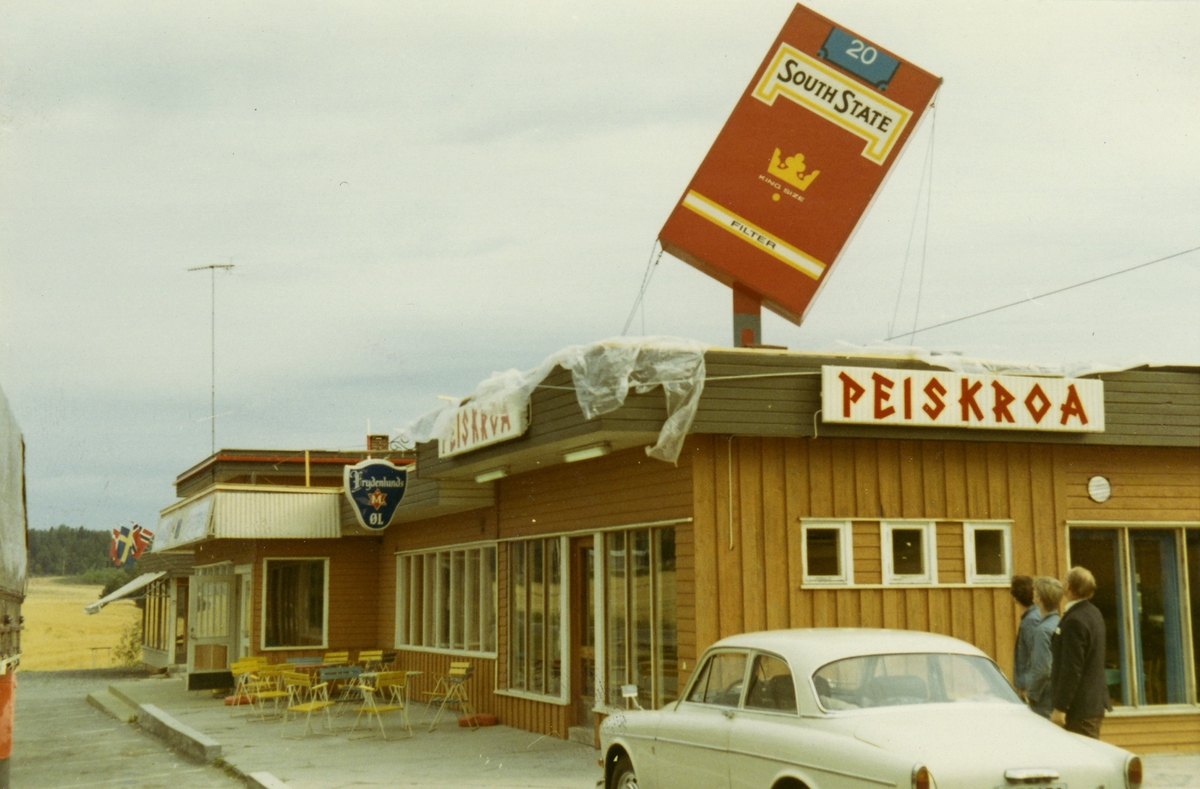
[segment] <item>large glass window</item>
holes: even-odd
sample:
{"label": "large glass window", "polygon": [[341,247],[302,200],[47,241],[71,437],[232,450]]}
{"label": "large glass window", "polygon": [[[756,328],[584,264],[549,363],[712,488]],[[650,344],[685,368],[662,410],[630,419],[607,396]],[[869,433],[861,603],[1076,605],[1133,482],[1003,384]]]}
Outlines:
{"label": "large glass window", "polygon": [[495,653],[496,549],[493,545],[428,552],[397,556],[397,613],[396,646],[420,647],[463,652]]}
{"label": "large glass window", "polygon": [[327,559],[264,559],[265,571],[264,648],[325,646],[325,624]]}
{"label": "large glass window", "polygon": [[562,693],[563,667],[562,660],[563,610],[562,606],[564,553],[560,537],[511,543],[509,549],[509,610],[508,665],[509,689],[541,695],[560,697]]}
{"label": "large glass window", "polygon": [[[1189,703],[1188,677],[1189,669],[1185,648],[1190,630],[1191,649],[1196,650],[1197,608],[1193,601],[1190,617],[1185,617],[1186,603],[1197,599],[1195,588],[1200,581],[1190,570],[1197,564],[1195,530],[1126,527],[1110,528],[1072,528],[1070,532],[1071,564],[1091,570],[1098,584],[1092,601],[1102,613],[1106,628],[1105,663],[1111,701],[1115,705],[1141,706]],[[1186,562],[1180,562],[1181,549],[1187,551]],[[1183,577],[1181,571],[1185,565],[1189,572]]]}
{"label": "large glass window", "polygon": [[678,698],[678,648],[677,644],[675,532],[673,528],[609,532],[605,536],[606,655],[608,704],[622,707],[621,685],[632,684],[638,685],[640,704],[657,708]]}
{"label": "large glass window", "polygon": [[173,613],[170,609],[170,602],[169,578],[160,578],[150,584],[147,588],[143,605],[143,645],[149,648],[165,651],[170,648],[169,635],[170,618]]}

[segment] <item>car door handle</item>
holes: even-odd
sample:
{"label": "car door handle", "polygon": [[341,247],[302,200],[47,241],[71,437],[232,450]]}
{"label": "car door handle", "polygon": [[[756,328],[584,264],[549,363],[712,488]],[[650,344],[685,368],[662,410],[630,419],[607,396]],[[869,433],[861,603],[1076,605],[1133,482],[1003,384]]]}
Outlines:
{"label": "car door handle", "polygon": [[729,709],[725,709],[727,710],[723,710],[723,713],[726,718],[732,720],[735,716],[735,710]]}

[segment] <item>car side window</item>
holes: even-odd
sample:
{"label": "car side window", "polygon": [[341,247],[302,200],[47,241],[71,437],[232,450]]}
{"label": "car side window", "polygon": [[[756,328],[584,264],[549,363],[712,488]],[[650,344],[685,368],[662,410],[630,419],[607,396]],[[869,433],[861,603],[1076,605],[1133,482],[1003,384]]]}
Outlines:
{"label": "car side window", "polygon": [[773,656],[760,654],[755,659],[753,668],[750,675],[745,704],[745,708],[795,713],[797,708],[794,682],[789,668],[785,661]]}
{"label": "car side window", "polygon": [[688,696],[688,702],[708,704],[729,707],[736,707],[740,700],[747,659],[746,653],[728,652],[720,652],[711,656],[702,669],[700,677],[693,686]]}

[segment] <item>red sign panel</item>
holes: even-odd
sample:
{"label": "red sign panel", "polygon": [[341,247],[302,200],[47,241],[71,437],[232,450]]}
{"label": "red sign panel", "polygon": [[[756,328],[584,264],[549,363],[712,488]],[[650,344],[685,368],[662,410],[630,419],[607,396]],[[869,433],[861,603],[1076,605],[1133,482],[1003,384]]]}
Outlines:
{"label": "red sign panel", "polygon": [[798,4],[659,235],[665,250],[721,281],[761,295],[764,305],[798,324],[940,84],[941,79],[897,57]]}

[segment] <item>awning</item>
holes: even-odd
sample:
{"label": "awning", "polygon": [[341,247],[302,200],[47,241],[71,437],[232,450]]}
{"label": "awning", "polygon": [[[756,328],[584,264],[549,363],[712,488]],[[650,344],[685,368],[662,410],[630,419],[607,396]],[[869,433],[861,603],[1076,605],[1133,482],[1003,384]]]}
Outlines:
{"label": "awning", "polygon": [[177,548],[211,538],[240,539],[294,539],[337,538],[341,536],[339,505],[342,497],[340,489],[281,488],[257,489],[247,486],[221,486],[162,510],[151,551],[158,552]]}
{"label": "awning", "polygon": [[131,597],[151,583],[166,575],[166,571],[160,572],[143,574],[111,593],[88,605],[83,609],[86,614],[97,614],[106,604]]}

